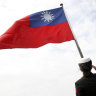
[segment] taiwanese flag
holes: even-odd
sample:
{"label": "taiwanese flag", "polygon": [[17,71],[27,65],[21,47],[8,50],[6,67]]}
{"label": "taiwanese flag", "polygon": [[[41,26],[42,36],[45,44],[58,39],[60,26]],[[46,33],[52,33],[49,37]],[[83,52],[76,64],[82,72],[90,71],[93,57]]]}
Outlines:
{"label": "taiwanese flag", "polygon": [[73,35],[66,18],[62,7],[58,7],[60,8],[57,8],[49,10],[38,12],[25,17],[21,19],[16,21],[4,34],[0,36],[0,49],[15,48],[37,48],[44,45],[48,43],[59,43],[67,41],[74,40],[74,39]]}

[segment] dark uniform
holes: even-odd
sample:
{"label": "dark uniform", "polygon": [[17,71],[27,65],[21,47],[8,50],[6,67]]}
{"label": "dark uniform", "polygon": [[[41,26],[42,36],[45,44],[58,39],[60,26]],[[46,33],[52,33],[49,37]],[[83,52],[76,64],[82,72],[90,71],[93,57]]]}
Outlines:
{"label": "dark uniform", "polygon": [[94,74],[90,72],[89,74],[85,75],[75,83],[76,91],[76,96],[96,96],[96,74]]}

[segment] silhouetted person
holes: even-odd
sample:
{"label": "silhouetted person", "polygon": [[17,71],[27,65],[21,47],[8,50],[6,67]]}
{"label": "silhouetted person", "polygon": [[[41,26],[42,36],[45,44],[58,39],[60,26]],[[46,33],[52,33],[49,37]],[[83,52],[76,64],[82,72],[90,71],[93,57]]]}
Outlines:
{"label": "silhouetted person", "polygon": [[96,74],[94,74],[91,72],[92,66],[95,70],[96,68],[96,67],[92,65],[92,62],[90,58],[85,58],[81,59],[81,61],[79,63],[80,70],[82,71],[83,75],[84,76],[75,83],[76,91],[76,96],[96,96]]}

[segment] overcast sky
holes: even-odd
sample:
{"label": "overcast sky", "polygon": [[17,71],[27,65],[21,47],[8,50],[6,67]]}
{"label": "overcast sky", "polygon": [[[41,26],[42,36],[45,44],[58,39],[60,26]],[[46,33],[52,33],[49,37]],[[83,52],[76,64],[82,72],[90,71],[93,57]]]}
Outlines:
{"label": "overcast sky", "polygon": [[[36,49],[12,49],[0,50],[0,96],[75,96],[75,84],[74,86],[75,81],[81,77],[82,75],[78,67],[78,61],[80,58],[78,51],[74,42],[75,41],[68,41],[70,42],[66,42],[59,44],[48,44]],[[46,10],[59,7],[61,2],[62,3],[64,4],[64,9],[71,27],[78,41],[82,51],[85,57],[90,57],[92,60],[94,65],[96,65],[96,18],[96,0],[0,0],[0,35],[4,33],[15,21],[30,14],[40,11]],[[91,71],[95,72],[94,70]]]}

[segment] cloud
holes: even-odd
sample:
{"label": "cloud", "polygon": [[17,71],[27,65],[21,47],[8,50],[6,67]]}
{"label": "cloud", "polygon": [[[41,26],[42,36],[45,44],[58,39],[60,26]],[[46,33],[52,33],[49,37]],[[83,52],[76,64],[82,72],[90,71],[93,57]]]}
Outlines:
{"label": "cloud", "polygon": [[[75,95],[75,91],[74,82],[78,79],[79,79],[82,74],[80,72],[78,66],[78,59],[80,59],[80,57],[74,41],[69,41],[71,42],[66,42],[59,44],[48,44],[39,48],[35,49],[14,49],[0,50],[0,78],[1,76],[0,83],[0,95],[15,96],[33,96],[31,95],[38,96],[43,96],[48,95],[46,96],[51,96],[56,95],[54,96],[62,95],[60,96],[69,95]],[[95,29],[96,21],[95,19],[96,15],[95,13],[96,9],[96,1],[94,0],[64,0],[34,0],[1,0],[0,3],[0,13],[1,11],[0,18],[0,34],[2,34],[18,19],[30,14],[43,10],[59,7],[59,5],[62,1],[64,4],[64,8],[69,21],[71,25],[73,31],[76,36],[79,43],[82,51],[83,51],[85,57],[89,57],[92,58],[94,65],[96,62],[95,58],[96,56],[96,49],[95,45],[96,39],[96,27]]]}

